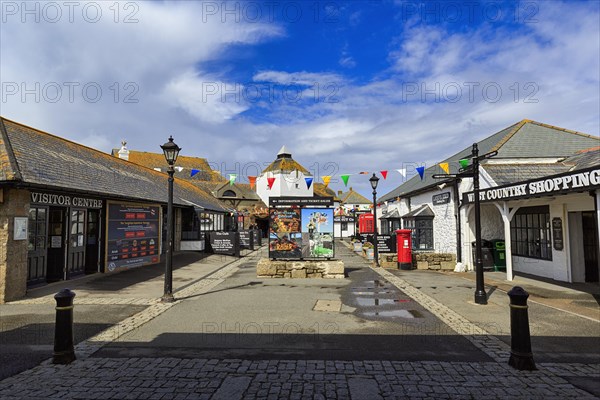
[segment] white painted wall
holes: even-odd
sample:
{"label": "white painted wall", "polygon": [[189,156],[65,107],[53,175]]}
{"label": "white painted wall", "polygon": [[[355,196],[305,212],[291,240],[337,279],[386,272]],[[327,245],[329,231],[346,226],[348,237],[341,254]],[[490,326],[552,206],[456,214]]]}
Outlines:
{"label": "white painted wall", "polygon": [[[261,174],[256,180],[257,193],[263,202],[268,205],[269,203],[269,197],[285,197],[289,196],[306,197],[314,197],[313,187],[312,183],[309,189],[307,187],[305,178],[310,176],[298,171],[294,171],[288,174],[276,173],[269,173]],[[268,177],[274,177],[275,179],[274,183],[271,189],[269,189],[268,182]]]}

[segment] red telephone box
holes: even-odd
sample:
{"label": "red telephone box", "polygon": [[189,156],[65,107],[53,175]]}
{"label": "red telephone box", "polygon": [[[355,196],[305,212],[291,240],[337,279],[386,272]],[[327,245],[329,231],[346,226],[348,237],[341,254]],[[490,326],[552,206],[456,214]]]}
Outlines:
{"label": "red telephone box", "polygon": [[359,216],[359,233],[374,233],[373,216],[374,215],[370,213],[366,213]]}
{"label": "red telephone box", "polygon": [[409,229],[401,229],[397,230],[396,229],[397,241],[398,263],[398,267],[403,270],[412,270],[412,242],[411,235],[412,231]]}

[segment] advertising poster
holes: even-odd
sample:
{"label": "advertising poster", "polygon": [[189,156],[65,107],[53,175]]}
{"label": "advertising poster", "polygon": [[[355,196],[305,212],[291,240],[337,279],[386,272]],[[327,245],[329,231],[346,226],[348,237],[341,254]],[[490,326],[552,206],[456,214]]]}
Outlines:
{"label": "advertising poster", "polygon": [[302,258],[334,258],[334,216],[333,209],[317,208],[306,208],[302,210]]}
{"label": "advertising poster", "polygon": [[300,228],[300,209],[284,208],[279,209],[273,208],[270,211],[269,248],[269,254],[270,258],[281,259],[298,259],[302,257],[302,236]]}
{"label": "advertising poster", "polygon": [[109,202],[107,220],[107,252],[106,263],[107,271],[111,272],[118,268],[127,268],[159,263],[160,223],[160,206],[154,205]]}

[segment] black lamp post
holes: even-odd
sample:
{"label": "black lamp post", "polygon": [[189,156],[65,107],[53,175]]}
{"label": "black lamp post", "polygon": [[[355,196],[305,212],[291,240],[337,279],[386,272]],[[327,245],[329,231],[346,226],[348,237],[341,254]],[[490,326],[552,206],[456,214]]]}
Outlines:
{"label": "black lamp post", "polygon": [[167,219],[167,244],[165,266],[165,272],[164,293],[161,299],[162,302],[172,302],[175,300],[172,292],[172,270],[173,236],[173,196],[174,166],[181,148],[173,142],[172,136],[170,136],[169,141],[161,146],[168,164],[168,196]]}
{"label": "black lamp post", "polygon": [[481,238],[481,217],[479,193],[480,188],[479,175],[479,155],[477,143],[474,143],[472,148],[473,164],[473,179],[475,218],[475,231],[476,245],[475,258],[476,280],[476,289],[474,299],[476,304],[487,305],[487,295],[484,284],[484,277],[482,257]]}
{"label": "black lamp post", "polygon": [[377,241],[378,237],[377,228],[376,197],[377,193],[376,189],[378,184],[379,179],[374,172],[373,175],[369,180],[373,189],[373,218],[374,240],[374,259],[375,267],[380,267],[378,257],[378,248]]}

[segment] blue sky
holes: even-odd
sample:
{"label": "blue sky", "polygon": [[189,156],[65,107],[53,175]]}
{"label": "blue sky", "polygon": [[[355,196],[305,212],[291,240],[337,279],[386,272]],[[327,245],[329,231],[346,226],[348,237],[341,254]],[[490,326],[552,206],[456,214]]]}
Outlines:
{"label": "blue sky", "polygon": [[[338,174],[407,168],[414,174],[414,165],[428,166],[524,118],[596,135],[600,135],[600,2],[596,1],[467,1],[363,1],[273,0],[269,1],[101,2],[76,2],[71,10],[61,2],[1,2],[0,49],[1,115],[106,152],[126,139],[130,149],[156,152],[170,134],[183,149],[181,154],[206,158],[224,174],[237,173],[241,181],[256,172],[256,166],[271,162],[282,145],[286,145],[297,160],[319,177],[333,173],[331,188],[345,190]],[[352,175],[348,184],[369,197],[368,175]],[[393,172],[380,184],[379,193],[385,193],[404,181],[398,173]]]}

